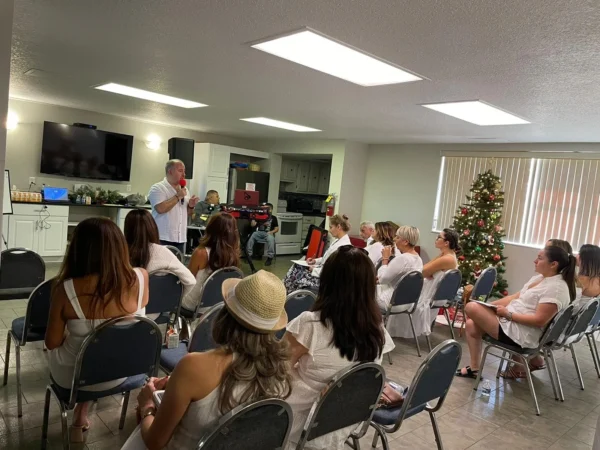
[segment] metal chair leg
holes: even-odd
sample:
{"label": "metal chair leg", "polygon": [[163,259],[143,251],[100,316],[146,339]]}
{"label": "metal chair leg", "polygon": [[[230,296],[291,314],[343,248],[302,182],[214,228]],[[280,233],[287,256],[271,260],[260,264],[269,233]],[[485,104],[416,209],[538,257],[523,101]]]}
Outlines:
{"label": "metal chair leg", "polygon": [[19,343],[15,341],[15,347],[16,369],[17,384],[18,408],[18,418],[22,417],[22,395],[21,376],[21,372],[20,351],[21,351]]}
{"label": "metal chair leg", "polygon": [[555,399],[557,401],[559,400],[558,393],[556,386],[555,380],[555,376],[552,365],[550,363],[548,355],[546,350],[543,350],[542,353],[548,372]]}
{"label": "metal chair leg", "polygon": [[43,415],[42,434],[42,439],[41,450],[45,450],[47,446],[48,425],[49,421],[49,411],[50,405],[51,391],[49,386],[46,387]]}
{"label": "metal chair leg", "polygon": [[523,365],[525,370],[528,383],[530,390],[534,403],[536,411],[536,415],[540,416],[540,411],[536,394],[532,379],[531,373],[529,367],[529,366],[527,359]]}
{"label": "metal chair leg", "polygon": [[484,366],[487,356],[488,353],[491,347],[490,346],[486,346],[483,352],[480,362],[479,368],[476,379],[475,380],[473,390],[477,391],[479,383],[480,383]]}
{"label": "metal chair leg", "polygon": [[8,372],[9,364],[10,349],[11,341],[11,331],[9,330],[7,334],[6,351],[4,361],[5,362],[4,371],[3,385],[7,385]]}
{"label": "metal chair leg", "polygon": [[[504,363],[507,362],[503,359],[500,359],[499,365],[498,368],[496,375],[496,379],[499,379],[503,368]],[[506,357],[507,352],[503,351],[502,353],[502,357]]]}
{"label": "metal chair leg", "polygon": [[372,444],[372,448],[376,448],[378,438],[381,438],[382,448],[384,450],[389,450],[389,444],[386,433],[379,425],[374,423],[375,422],[370,422],[370,426],[374,428],[375,432],[374,435],[374,439]]}
{"label": "metal chair leg", "polygon": [[63,440],[63,450],[70,450],[70,437],[68,431],[68,419],[67,412],[62,403],[59,403],[61,411],[62,438]]}
{"label": "metal chair leg", "polygon": [[583,379],[581,371],[576,353],[576,352],[574,347],[573,344],[569,345],[574,363],[578,376],[581,389],[582,390],[586,389],[585,388]]}
{"label": "metal chair leg", "polygon": [[[593,347],[593,352],[599,365],[600,365],[600,357],[597,346],[596,340],[593,332],[591,335],[591,340],[592,344],[593,344],[591,348]],[[600,371],[597,370],[598,377],[600,378]]]}
{"label": "metal chair leg", "polygon": [[429,411],[430,418],[438,450],[443,450],[443,445],[436,418],[434,412]]}
{"label": "metal chair leg", "polygon": [[588,346],[590,350],[596,372],[598,376],[599,378],[600,376],[600,369],[597,358],[592,345],[593,345],[591,341],[591,335],[587,333],[586,332],[586,337],[588,342]]}
{"label": "metal chair leg", "polygon": [[432,350],[432,346],[429,335],[425,335],[429,350],[430,353]]}
{"label": "metal chair leg", "polygon": [[553,368],[556,379],[558,391],[559,393],[559,398],[562,403],[565,399],[561,381],[560,376],[557,365],[555,360],[554,355],[552,350],[549,350],[548,352]]}
{"label": "metal chair leg", "polygon": [[130,391],[129,391],[124,394],[123,403],[120,419],[119,425],[119,429],[122,430],[124,426],[125,422],[128,404],[129,399],[130,395]]}
{"label": "metal chair leg", "polygon": [[417,336],[415,330],[412,318],[412,316],[410,313],[408,314],[413,336],[414,336],[417,350],[418,356],[421,357],[420,347]]}
{"label": "metal chair leg", "polygon": [[448,310],[447,308],[443,308],[444,314],[447,321],[450,327],[450,332],[453,340],[454,338],[455,340],[454,326],[453,322],[451,325],[450,320]]}

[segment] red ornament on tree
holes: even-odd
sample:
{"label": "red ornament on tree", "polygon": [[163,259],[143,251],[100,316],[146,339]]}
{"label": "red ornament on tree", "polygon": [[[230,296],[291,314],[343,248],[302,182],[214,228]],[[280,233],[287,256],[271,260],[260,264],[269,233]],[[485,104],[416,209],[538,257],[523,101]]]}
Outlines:
{"label": "red ornament on tree", "polygon": [[493,201],[495,200],[495,195],[493,194],[492,193],[489,197],[490,200]]}
{"label": "red ornament on tree", "polygon": [[480,227],[483,227],[485,224],[485,222],[481,219],[477,221],[477,225]]}
{"label": "red ornament on tree", "polygon": [[461,262],[465,260],[465,256],[464,255],[460,255],[458,258]]}
{"label": "red ornament on tree", "polygon": [[462,208],[461,211],[462,215],[467,215],[468,211],[467,208]]}
{"label": "red ornament on tree", "polygon": [[463,234],[466,236],[469,236],[470,235],[470,231],[471,230],[468,229],[464,230]]}
{"label": "red ornament on tree", "polygon": [[504,296],[508,296],[509,294],[507,290],[504,290],[500,293]]}
{"label": "red ornament on tree", "polygon": [[500,225],[496,225],[495,227],[495,231],[497,232],[501,232],[502,231],[502,227]]}
{"label": "red ornament on tree", "polygon": [[493,257],[494,262],[495,261],[499,261],[501,258],[501,256],[497,254],[496,253]]}

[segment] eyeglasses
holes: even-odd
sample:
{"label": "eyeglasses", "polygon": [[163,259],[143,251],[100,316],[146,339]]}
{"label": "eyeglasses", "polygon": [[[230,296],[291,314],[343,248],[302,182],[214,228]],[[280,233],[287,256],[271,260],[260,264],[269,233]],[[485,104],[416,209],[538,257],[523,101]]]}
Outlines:
{"label": "eyeglasses", "polygon": [[436,238],[436,240],[441,240],[439,239],[446,241],[448,240],[443,237],[444,236],[438,235]]}

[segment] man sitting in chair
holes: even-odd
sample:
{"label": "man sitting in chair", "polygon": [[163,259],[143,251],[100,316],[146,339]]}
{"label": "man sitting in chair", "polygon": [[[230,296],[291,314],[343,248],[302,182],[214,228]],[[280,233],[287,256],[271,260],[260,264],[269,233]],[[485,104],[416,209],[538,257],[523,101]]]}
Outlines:
{"label": "man sitting in chair", "polygon": [[264,204],[268,207],[269,219],[268,219],[259,223],[253,219],[250,224],[255,229],[248,241],[247,246],[247,250],[248,258],[251,258],[253,251],[253,247],[256,242],[266,244],[266,249],[267,259],[264,266],[270,266],[275,255],[275,234],[279,230],[277,218],[272,215],[273,205],[269,203]]}
{"label": "man sitting in chair", "polygon": [[198,202],[194,209],[192,223],[196,226],[205,226],[208,220],[212,215],[217,213],[221,211],[220,199],[219,194],[216,190],[209,190],[207,193],[204,201]]}

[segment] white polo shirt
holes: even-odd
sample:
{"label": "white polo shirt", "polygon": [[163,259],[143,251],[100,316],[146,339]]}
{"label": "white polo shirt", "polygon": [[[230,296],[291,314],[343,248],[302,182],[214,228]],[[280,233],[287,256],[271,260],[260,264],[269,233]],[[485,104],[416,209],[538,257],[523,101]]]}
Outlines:
{"label": "white polo shirt", "polygon": [[180,200],[171,210],[166,213],[160,214],[155,209],[156,205],[174,197],[178,191],[164,178],[161,182],[154,184],[150,189],[148,196],[150,202],[152,206],[152,214],[158,227],[160,240],[178,243],[186,242],[188,217],[187,208],[189,196],[184,197],[183,205]]}

